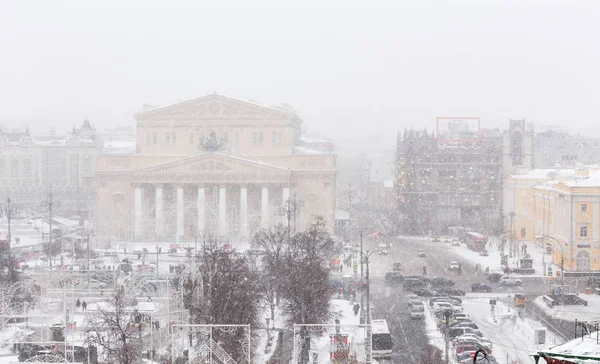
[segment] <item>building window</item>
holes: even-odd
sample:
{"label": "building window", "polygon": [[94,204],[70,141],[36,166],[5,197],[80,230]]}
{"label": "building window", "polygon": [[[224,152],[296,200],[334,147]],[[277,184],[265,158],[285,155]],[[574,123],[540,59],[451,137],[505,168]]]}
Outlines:
{"label": "building window", "polygon": [[579,231],[579,236],[583,238],[589,237],[588,236],[588,229],[587,225],[581,225]]}
{"label": "building window", "polygon": [[587,204],[581,204],[581,212],[587,212]]}
{"label": "building window", "polygon": [[18,160],[15,158],[13,158],[11,162],[11,175],[14,177],[18,176],[19,171],[18,170]]}
{"label": "building window", "polygon": [[577,255],[576,258],[576,267],[577,271],[590,271],[590,256],[589,252],[581,250]]}
{"label": "building window", "polygon": [[278,143],[277,140],[277,134],[276,132],[272,132],[272,144],[274,144],[274,145]]}
{"label": "building window", "polygon": [[520,232],[521,238],[522,239],[524,239],[526,236],[526,228],[524,227],[522,227]]}
{"label": "building window", "polygon": [[158,137],[157,139],[157,134],[155,131],[153,134],[153,144],[157,144],[157,143]]}
{"label": "building window", "polygon": [[284,133],[280,132],[278,134],[278,142],[279,144],[283,144],[284,143],[283,140],[283,134]]}
{"label": "building window", "polygon": [[256,145],[258,140],[257,139],[257,132],[253,132],[253,145]]}
{"label": "building window", "polygon": [[148,145],[151,144],[151,134],[149,133],[147,133],[147,143]]}
{"label": "building window", "polygon": [[190,137],[189,142],[190,144],[194,144],[194,133],[192,133],[194,132],[190,133]]}
{"label": "building window", "polygon": [[228,133],[226,132],[223,133],[223,139],[222,137],[223,143],[227,144],[228,142]]}
{"label": "building window", "polygon": [[83,171],[84,173],[88,173],[90,170],[90,158],[89,156],[85,156],[83,160]]}
{"label": "building window", "polygon": [[31,174],[31,161],[29,158],[25,158],[24,163],[24,168],[23,172],[24,176],[30,176]]}
{"label": "building window", "polygon": [[168,131],[165,136],[165,142],[166,144],[170,144],[170,134]]}
{"label": "building window", "polygon": [[240,140],[239,137],[239,132],[235,132],[235,144],[238,145],[239,145]]}
{"label": "building window", "polygon": [[259,144],[261,144],[262,146],[263,142],[263,132],[259,132]]}
{"label": "building window", "polygon": [[174,131],[172,134],[172,144],[175,145],[176,143],[176,134]]}

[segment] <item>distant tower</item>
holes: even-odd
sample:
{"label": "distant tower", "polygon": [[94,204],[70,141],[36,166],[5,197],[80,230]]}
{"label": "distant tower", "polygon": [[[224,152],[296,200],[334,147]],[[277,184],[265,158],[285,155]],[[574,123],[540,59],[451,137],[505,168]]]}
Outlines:
{"label": "distant tower", "polygon": [[534,134],[532,125],[530,123],[526,129],[525,120],[512,120],[511,118],[509,130],[504,136],[503,145],[503,165],[504,175],[515,174],[518,169],[525,170],[529,170],[534,168],[533,149],[533,140]]}

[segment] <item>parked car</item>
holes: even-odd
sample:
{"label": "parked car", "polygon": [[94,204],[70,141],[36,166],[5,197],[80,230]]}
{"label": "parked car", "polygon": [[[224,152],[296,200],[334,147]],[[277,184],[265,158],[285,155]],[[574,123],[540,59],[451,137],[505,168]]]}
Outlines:
{"label": "parked car", "polygon": [[480,251],[479,255],[482,256],[489,256],[489,252],[488,251],[484,249],[485,250]]}
{"label": "parked car", "polygon": [[405,277],[403,284],[404,289],[409,290],[414,290],[426,287],[427,284],[424,281],[412,278],[407,278]]}
{"label": "parked car", "polygon": [[443,237],[442,240],[444,243],[451,243],[451,238],[449,237]]}
{"label": "parked car", "polygon": [[520,286],[522,283],[521,279],[516,278],[511,276],[502,276],[500,280],[500,284],[504,286]]}
{"label": "parked car", "polygon": [[441,241],[440,238],[441,237],[433,237],[432,240],[434,242],[439,242]]}
{"label": "parked car", "polygon": [[426,252],[423,250],[419,250],[418,253],[418,257],[426,257]]}
{"label": "parked car", "polygon": [[411,319],[424,319],[425,317],[424,310],[419,309],[416,307],[414,307],[410,309],[410,315]]}
{"label": "parked car", "polygon": [[467,293],[465,291],[457,288],[451,287],[439,287],[441,288],[436,288],[439,293],[455,296],[463,296]]}
{"label": "parked car", "polygon": [[455,238],[453,239],[452,240],[452,246],[461,246],[461,244],[460,240],[459,240]]}
{"label": "parked car", "polygon": [[460,266],[459,262],[455,261],[451,261],[448,268],[451,271],[458,270]]}
{"label": "parked car", "polygon": [[459,306],[455,306],[447,302],[435,302],[433,305],[433,311],[435,312],[446,311],[448,310],[454,312],[461,312],[463,309]]}
{"label": "parked car", "polygon": [[431,284],[434,286],[445,286],[450,287],[455,285],[455,283],[454,281],[444,277],[435,277],[431,280]]}
{"label": "parked car", "polygon": [[453,327],[457,328],[464,327],[468,327],[477,330],[479,330],[479,328],[475,323],[467,321],[459,321]]}
{"label": "parked car", "polygon": [[478,336],[483,336],[479,330],[475,330],[467,327],[462,327],[458,328],[453,328],[449,330],[448,331],[448,335],[450,338],[454,338],[465,334],[474,334]]}
{"label": "parked car", "polygon": [[392,272],[387,272],[384,279],[388,283],[394,283],[401,282],[404,280],[404,276],[400,273],[396,271]]}
{"label": "parked car", "polygon": [[424,304],[422,300],[418,298],[418,296],[413,299],[410,299],[408,302],[409,307],[419,307],[423,309],[424,311]]}
{"label": "parked car", "polygon": [[401,271],[402,267],[402,263],[398,262],[394,262],[396,263],[393,263],[393,271]]}
{"label": "parked car", "polygon": [[436,296],[438,297],[431,297],[429,300],[430,307],[431,305],[432,307],[435,302],[445,302],[450,303],[456,306],[460,306],[462,304],[462,300],[460,298],[456,297],[440,296]]}
{"label": "parked car", "polygon": [[472,292],[492,292],[492,287],[489,286],[489,285],[481,283],[473,283],[471,286]]}
{"label": "parked car", "polygon": [[470,320],[471,318],[469,314],[465,313],[455,313],[454,315],[454,319],[458,320],[462,319],[466,320]]}
{"label": "parked car", "polygon": [[439,293],[438,292],[426,287],[422,287],[424,288],[419,288],[414,291],[418,296],[425,297],[430,297],[439,295]]}

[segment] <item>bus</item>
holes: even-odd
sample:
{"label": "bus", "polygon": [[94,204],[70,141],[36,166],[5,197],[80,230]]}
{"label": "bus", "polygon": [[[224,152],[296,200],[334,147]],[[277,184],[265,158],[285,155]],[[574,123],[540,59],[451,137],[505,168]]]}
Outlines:
{"label": "bus", "polygon": [[372,342],[372,358],[391,358],[392,354],[392,350],[393,344],[392,339],[386,320],[381,319],[371,320]]}
{"label": "bus", "polygon": [[465,232],[464,242],[470,250],[476,251],[479,252],[486,250],[486,247],[487,239],[484,235],[474,232],[467,232],[466,234]]}

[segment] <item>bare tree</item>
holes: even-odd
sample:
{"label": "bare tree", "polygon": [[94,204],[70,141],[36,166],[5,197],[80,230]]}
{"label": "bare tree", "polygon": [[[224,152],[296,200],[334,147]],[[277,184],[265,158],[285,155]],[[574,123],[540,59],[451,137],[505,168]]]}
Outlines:
{"label": "bare tree", "polygon": [[[326,225],[323,217],[317,217],[313,223],[305,230],[290,236],[287,229],[280,225],[270,230],[263,230],[256,234],[253,243],[264,253],[264,281],[274,280],[278,288],[278,297],[282,297],[282,311],[286,317],[286,323],[289,328],[294,324],[317,324],[326,322],[330,320],[330,301],[332,292],[327,261],[331,254],[334,244],[326,229]],[[305,339],[302,345],[300,363],[307,363],[310,346],[309,334],[304,326],[300,335]]]}
{"label": "bare tree", "polygon": [[126,309],[131,303],[126,294],[123,287],[110,296],[107,309],[98,308],[98,313],[89,319],[87,333],[87,345],[101,348],[102,362],[113,362],[121,364],[134,364],[138,362],[139,356],[139,337],[140,329],[132,318],[131,311]]}
{"label": "bare tree", "polygon": [[[189,307],[193,322],[199,324],[228,325],[234,324],[243,325],[250,325],[255,328],[260,324],[259,314],[260,310],[260,290],[258,273],[252,271],[249,261],[246,257],[234,251],[230,251],[220,247],[211,246],[205,249],[202,266],[203,276],[202,280],[204,295],[195,298]],[[237,362],[243,361],[244,355],[242,342],[246,339],[242,328],[228,332],[220,331],[213,331],[213,339]]]}

